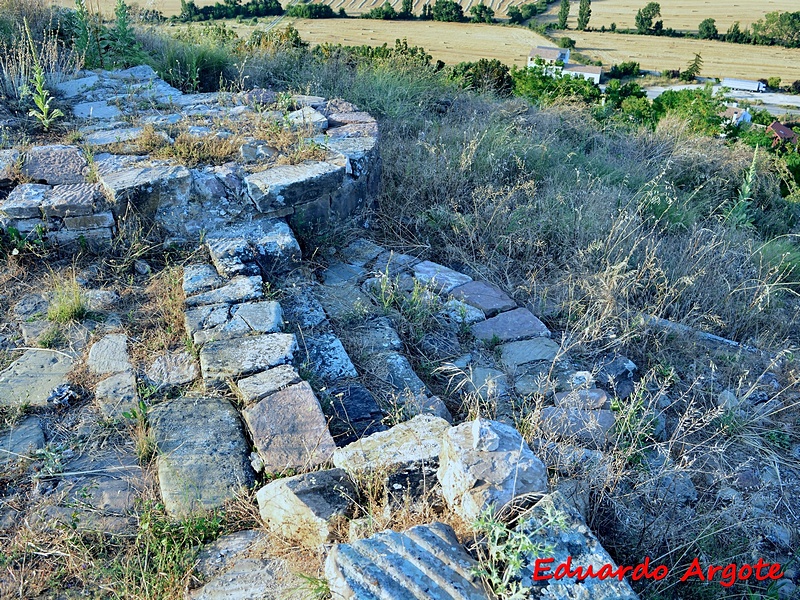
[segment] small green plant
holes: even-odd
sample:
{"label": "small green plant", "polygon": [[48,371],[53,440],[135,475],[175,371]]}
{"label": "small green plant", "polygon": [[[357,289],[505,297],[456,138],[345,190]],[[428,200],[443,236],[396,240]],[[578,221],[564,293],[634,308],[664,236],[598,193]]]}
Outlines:
{"label": "small green plant", "polygon": [[138,403],[138,409],[133,409],[123,412],[122,416],[132,424],[135,440],[135,450],[140,464],[145,465],[149,463],[156,455],[157,447],[154,437],[148,426],[147,416],[148,406],[144,399],[140,396]]}
{"label": "small green plant", "polygon": [[304,588],[309,594],[310,600],[324,600],[331,597],[330,587],[326,579],[310,575],[300,573],[298,576],[303,582]]}
{"label": "small green plant", "polygon": [[22,94],[23,96],[30,95],[34,103],[36,108],[30,110],[28,114],[38,120],[44,131],[48,131],[50,127],[56,119],[64,116],[64,114],[59,108],[51,108],[50,104],[52,100],[50,92],[47,88],[45,73],[35,47],[32,35],[26,19],[24,25],[27,42],[30,47],[31,54],[33,61],[33,76],[31,82],[33,86],[32,93],[29,88]]}
{"label": "small green plant", "polygon": [[724,219],[728,224],[737,229],[752,229],[754,226],[751,209],[753,190],[758,174],[757,166],[758,146],[756,146],[753,156],[752,162],[743,180],[737,199],[724,214]]}
{"label": "small green plant", "polygon": [[[523,566],[533,558],[552,554],[553,548],[543,543],[534,542],[531,533],[511,528],[496,516],[494,509],[490,507],[480,514],[471,526],[478,540],[480,563],[474,570],[475,575],[480,576],[497,597],[503,600],[522,600],[528,597],[529,589],[523,586],[519,578]],[[552,515],[554,525],[556,520],[557,515]]]}
{"label": "small green plant", "polygon": [[47,315],[47,319],[54,322],[62,324],[77,321],[81,321],[89,315],[89,311],[88,306],[77,282],[74,277],[64,282],[57,283],[54,290],[53,298],[48,309]]}
{"label": "small green plant", "polygon": [[64,346],[67,342],[67,338],[62,329],[57,325],[56,325],[46,330],[40,337],[38,341],[38,345],[43,348],[56,348]]}

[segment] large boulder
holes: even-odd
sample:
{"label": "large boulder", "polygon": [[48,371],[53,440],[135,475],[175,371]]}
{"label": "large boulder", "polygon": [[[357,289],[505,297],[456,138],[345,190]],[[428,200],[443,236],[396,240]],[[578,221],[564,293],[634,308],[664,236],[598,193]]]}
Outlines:
{"label": "large boulder", "polygon": [[545,465],[534,455],[519,433],[512,427],[498,422],[479,419],[450,428],[443,437],[439,459],[438,479],[442,486],[442,492],[448,506],[468,522],[474,521],[484,511],[490,508],[500,508],[521,494],[547,492],[547,477]]}

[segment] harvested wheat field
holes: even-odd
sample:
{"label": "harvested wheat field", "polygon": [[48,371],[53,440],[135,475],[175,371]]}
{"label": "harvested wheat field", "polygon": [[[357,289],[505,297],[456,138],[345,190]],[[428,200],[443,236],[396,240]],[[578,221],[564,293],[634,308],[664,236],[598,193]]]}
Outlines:
{"label": "harvested wheat field", "polygon": [[[744,27],[761,18],[767,13],[775,11],[798,11],[798,4],[796,0],[742,0],[734,3],[724,0],[660,0],[661,16],[664,26],[683,31],[697,31],[699,23],[706,18],[714,18],[719,30],[724,31],[737,20]],[[647,4],[647,0],[593,0],[590,24],[591,28],[609,27],[613,22],[620,28],[635,28],[635,16],[638,10]],[[577,6],[573,6],[568,24],[570,28],[575,28],[577,17]],[[558,3],[551,8],[548,14],[554,18],[558,11]]]}
{"label": "harvested wheat field", "polygon": [[698,52],[703,60],[702,75],[710,77],[740,77],[754,79],[779,75],[784,81],[800,80],[800,49],[789,49],[777,47],[744,45],[702,40],[619,34],[569,31],[567,35],[576,41],[577,51],[608,66],[625,61],[634,60],[639,62],[642,68],[651,70],[684,69]]}
{"label": "harvested wheat field", "polygon": [[[298,30],[303,40],[312,44],[339,43],[346,45],[365,45],[379,46],[385,43],[393,45],[396,39],[407,38],[409,44],[423,47],[436,60],[442,60],[449,65],[464,61],[474,61],[481,58],[498,59],[509,65],[525,66],[531,48],[538,45],[553,46],[552,42],[530,30],[521,28],[474,24],[447,23],[426,21],[388,21],[355,19],[313,20],[285,19],[286,23],[291,22]],[[250,28],[239,25],[238,30],[243,33]]]}

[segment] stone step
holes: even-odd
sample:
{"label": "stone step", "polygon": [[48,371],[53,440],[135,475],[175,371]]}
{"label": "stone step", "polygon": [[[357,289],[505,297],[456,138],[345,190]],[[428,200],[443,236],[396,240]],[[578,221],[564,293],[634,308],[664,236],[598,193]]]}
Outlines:
{"label": "stone step", "polygon": [[274,333],[243,338],[209,342],[203,346],[200,352],[200,362],[203,376],[207,383],[221,382],[228,378],[236,378],[258,373],[272,367],[290,362],[297,347],[296,337],[292,334]]}
{"label": "stone step", "polygon": [[334,597],[349,600],[488,600],[489,596],[471,571],[477,564],[460,545],[452,529],[443,523],[415,526],[403,533],[387,530],[351,544],[338,544],[331,549],[325,564],[325,573]]}
{"label": "stone step", "polygon": [[238,411],[224,398],[183,396],[157,405],[150,410],[149,419],[158,451],[157,472],[162,496],[166,510],[171,516],[184,517],[198,511],[216,508],[235,496],[240,487],[251,485],[253,474],[248,460],[249,446],[243,433]]}

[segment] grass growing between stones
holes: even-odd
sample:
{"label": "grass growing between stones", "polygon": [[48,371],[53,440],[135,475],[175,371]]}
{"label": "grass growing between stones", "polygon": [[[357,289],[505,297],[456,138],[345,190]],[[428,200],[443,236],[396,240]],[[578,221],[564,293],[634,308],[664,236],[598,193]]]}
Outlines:
{"label": "grass growing between stones", "polygon": [[47,314],[47,319],[56,323],[64,324],[72,322],[81,321],[89,315],[89,308],[80,287],[75,279],[74,274],[71,278],[61,279],[56,279],[53,286],[52,299],[49,306]]}

